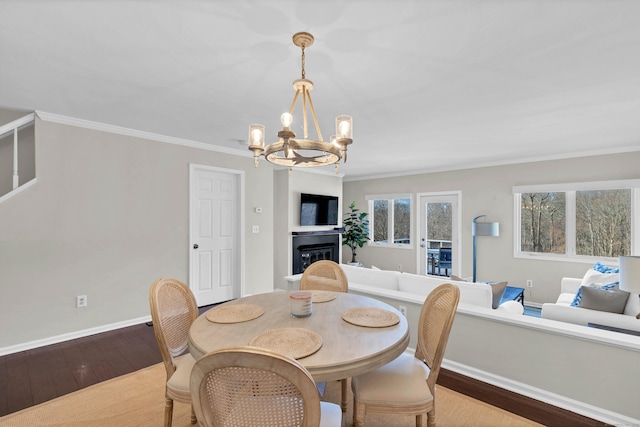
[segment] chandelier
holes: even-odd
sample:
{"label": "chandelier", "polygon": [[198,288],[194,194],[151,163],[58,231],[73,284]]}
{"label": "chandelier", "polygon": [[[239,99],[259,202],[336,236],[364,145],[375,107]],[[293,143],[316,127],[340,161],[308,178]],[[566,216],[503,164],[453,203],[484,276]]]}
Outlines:
{"label": "chandelier", "polygon": [[[274,164],[288,167],[290,172],[293,167],[316,167],[334,164],[337,174],[339,170],[339,163],[341,159],[346,163],[347,153],[347,146],[352,143],[352,120],[350,116],[341,115],[336,118],[336,134],[331,136],[329,142],[323,140],[310,93],[313,88],[313,82],[305,78],[305,48],[310,47],[314,41],[313,35],[305,32],[300,32],[293,35],[293,43],[301,48],[302,66],[301,78],[294,81],[293,86],[295,94],[289,111],[282,114],[280,118],[283,128],[277,134],[279,140],[264,146],[265,126],[258,124],[249,125],[248,149],[254,152],[254,166],[258,168],[259,158],[262,154],[266,160]],[[296,133],[291,130],[294,110],[299,97],[303,98],[301,103],[303,123],[303,138],[296,138]],[[308,114],[310,110],[318,139],[310,139],[308,133]]]}

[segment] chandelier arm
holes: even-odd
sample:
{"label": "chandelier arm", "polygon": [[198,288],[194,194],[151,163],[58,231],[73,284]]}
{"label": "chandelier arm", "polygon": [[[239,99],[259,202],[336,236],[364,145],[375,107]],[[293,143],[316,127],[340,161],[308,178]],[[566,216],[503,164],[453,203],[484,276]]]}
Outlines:
{"label": "chandelier arm", "polygon": [[313,103],[311,97],[310,92],[307,92],[308,99],[310,108],[311,110],[312,116],[316,129],[317,134],[319,141],[324,141],[322,137],[321,131],[318,122]]}
{"label": "chandelier arm", "polygon": [[308,139],[307,108],[307,96],[309,96],[309,91],[307,90],[305,85],[302,86],[303,96],[303,104],[302,102],[303,110],[303,121],[304,139]]}
{"label": "chandelier arm", "polygon": [[300,89],[298,89],[295,94],[289,112],[289,114],[293,115],[295,106],[297,102],[298,97],[300,93]]}

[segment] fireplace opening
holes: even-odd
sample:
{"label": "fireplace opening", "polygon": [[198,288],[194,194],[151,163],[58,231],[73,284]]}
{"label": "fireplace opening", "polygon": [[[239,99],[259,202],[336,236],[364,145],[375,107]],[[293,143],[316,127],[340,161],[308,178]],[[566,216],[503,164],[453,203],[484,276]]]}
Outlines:
{"label": "fireplace opening", "polygon": [[309,265],[320,260],[330,260],[339,263],[339,244],[340,236],[338,233],[326,234],[327,233],[316,234],[297,235],[293,236],[292,267],[292,274],[296,274],[303,273]]}

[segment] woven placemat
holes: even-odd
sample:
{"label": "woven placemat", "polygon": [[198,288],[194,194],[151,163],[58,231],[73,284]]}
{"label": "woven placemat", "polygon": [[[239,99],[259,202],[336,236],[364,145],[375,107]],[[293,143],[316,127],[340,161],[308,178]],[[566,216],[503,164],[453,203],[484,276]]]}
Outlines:
{"label": "woven placemat", "polygon": [[226,305],[214,308],[206,313],[206,317],[209,321],[217,323],[238,323],[252,320],[260,316],[264,313],[264,308],[260,306],[252,304],[236,304],[232,305]]}
{"label": "woven placemat", "polygon": [[299,359],[310,355],[319,350],[322,345],[322,338],[317,332],[302,328],[279,328],[265,331],[255,337],[250,341],[249,345],[268,349],[286,355],[295,359]]}
{"label": "woven placemat", "polygon": [[338,296],[336,292],[320,290],[312,290],[312,302],[315,303],[321,303],[330,301],[334,300]]}
{"label": "woven placemat", "polygon": [[357,307],[349,309],[342,313],[342,319],[357,326],[372,327],[386,327],[395,325],[400,321],[399,316],[387,310],[377,308]]}

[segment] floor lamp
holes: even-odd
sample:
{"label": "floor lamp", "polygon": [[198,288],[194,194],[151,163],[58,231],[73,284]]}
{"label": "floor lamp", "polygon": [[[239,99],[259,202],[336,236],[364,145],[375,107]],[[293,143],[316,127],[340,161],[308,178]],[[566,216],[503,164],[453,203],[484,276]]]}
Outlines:
{"label": "floor lamp", "polygon": [[[620,280],[619,288],[632,294],[628,297],[640,297],[640,256],[619,256],[619,282]],[[635,317],[640,320],[640,311]]]}
{"label": "floor lamp", "polygon": [[476,282],[476,261],[477,245],[476,240],[478,236],[499,236],[499,222],[478,222],[477,220],[480,218],[486,217],[486,215],[481,215],[474,218],[472,225],[473,247],[473,282]]}

